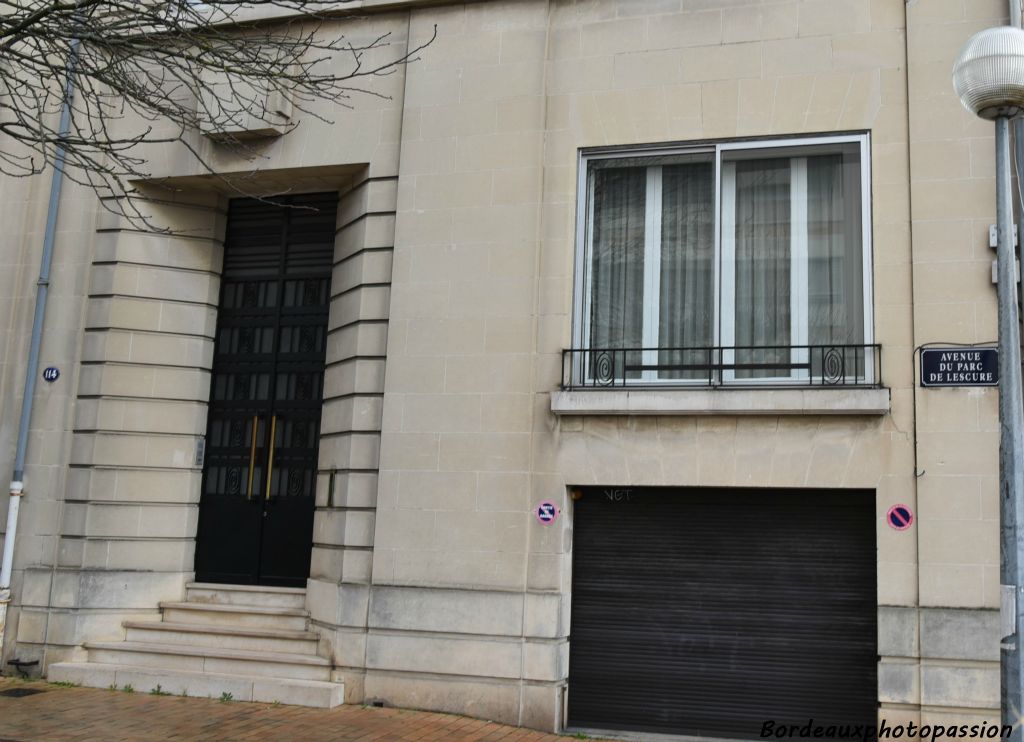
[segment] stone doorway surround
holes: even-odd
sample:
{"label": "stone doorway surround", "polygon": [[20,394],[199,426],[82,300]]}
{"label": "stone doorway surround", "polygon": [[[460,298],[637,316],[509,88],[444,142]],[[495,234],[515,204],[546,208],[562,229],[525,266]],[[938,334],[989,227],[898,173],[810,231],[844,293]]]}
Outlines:
{"label": "stone doorway surround", "polygon": [[[20,655],[39,657],[43,668],[55,662],[86,659],[82,643],[124,639],[124,621],[156,619],[160,602],[181,601],[191,580],[202,468],[195,457],[205,429],[228,195],[213,176],[190,176],[141,185],[153,223],[167,225],[173,232],[142,231],[105,212],[99,220],[86,302],[74,437],[60,530],[58,566],[26,569],[17,638]],[[339,191],[342,195],[338,210],[311,569],[306,604],[316,628],[360,632],[342,616],[342,596],[366,591],[370,579],[397,185],[394,177],[371,177],[365,164],[268,171],[255,174],[246,182],[251,193]],[[335,665],[362,666],[362,656],[341,657],[337,639],[322,642],[319,652]],[[357,681],[348,696],[363,691]]]}

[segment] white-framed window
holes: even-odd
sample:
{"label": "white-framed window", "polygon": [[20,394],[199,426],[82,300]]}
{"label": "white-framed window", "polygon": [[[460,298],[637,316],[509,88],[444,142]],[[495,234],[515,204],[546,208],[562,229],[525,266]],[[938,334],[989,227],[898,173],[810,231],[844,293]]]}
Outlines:
{"label": "white-framed window", "polygon": [[872,335],[869,140],[867,133],[581,153],[580,169],[573,361],[573,383],[587,385],[647,384],[662,385],[873,383],[876,358]]}

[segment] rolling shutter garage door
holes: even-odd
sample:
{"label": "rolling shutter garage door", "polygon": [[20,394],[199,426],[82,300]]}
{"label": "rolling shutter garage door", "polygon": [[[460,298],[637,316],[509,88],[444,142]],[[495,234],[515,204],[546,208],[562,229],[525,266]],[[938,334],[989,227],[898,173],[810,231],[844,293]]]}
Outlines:
{"label": "rolling shutter garage door", "polygon": [[875,497],[873,491],[614,489],[592,488],[574,503],[573,581],[568,710],[569,727],[657,732],[723,738],[758,739],[765,720],[788,724],[875,724],[877,711],[876,576]]}

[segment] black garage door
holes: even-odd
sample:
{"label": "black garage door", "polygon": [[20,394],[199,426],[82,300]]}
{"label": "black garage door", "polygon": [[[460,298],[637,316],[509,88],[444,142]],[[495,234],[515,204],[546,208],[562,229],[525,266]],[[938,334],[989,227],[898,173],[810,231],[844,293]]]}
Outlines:
{"label": "black garage door", "polygon": [[568,714],[569,727],[642,731],[744,739],[758,739],[766,720],[782,724],[876,724],[877,697],[875,496],[871,491],[619,489],[593,488],[574,503],[573,582]]}

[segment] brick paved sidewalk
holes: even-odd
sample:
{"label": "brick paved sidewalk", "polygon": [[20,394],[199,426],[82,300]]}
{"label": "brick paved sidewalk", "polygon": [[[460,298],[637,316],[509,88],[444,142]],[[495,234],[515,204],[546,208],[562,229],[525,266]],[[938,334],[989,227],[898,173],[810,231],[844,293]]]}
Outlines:
{"label": "brick paved sidewalk", "polygon": [[367,742],[384,740],[476,742],[566,742],[569,738],[457,716],[405,710],[344,706],[329,710],[289,706],[152,695],[119,691],[72,687],[0,678],[0,693],[13,689],[30,689],[44,692],[18,697],[0,696],[0,742],[94,742],[171,740],[186,741],[282,740],[286,742],[352,741]]}

